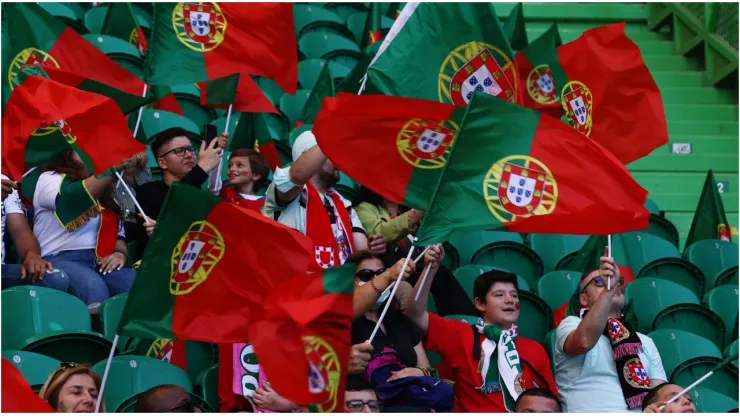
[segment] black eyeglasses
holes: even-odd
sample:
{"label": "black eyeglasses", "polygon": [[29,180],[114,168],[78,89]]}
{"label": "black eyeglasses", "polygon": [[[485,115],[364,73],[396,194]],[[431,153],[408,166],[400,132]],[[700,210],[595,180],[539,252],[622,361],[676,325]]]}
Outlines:
{"label": "black eyeglasses", "polygon": [[382,268],[377,270],[367,269],[363,269],[356,272],[356,277],[358,277],[361,281],[366,282],[370,281],[371,280],[376,276],[381,274],[387,270],[386,268]]}
{"label": "black eyeglasses", "polygon": [[[590,281],[584,286],[580,293],[584,293],[589,285],[593,283],[598,287],[602,287],[606,286],[606,279],[602,278],[599,274]],[[624,278],[622,277],[621,276],[617,283],[617,286],[622,286],[624,283]]]}
{"label": "black eyeglasses", "polygon": [[168,153],[173,153],[177,156],[182,156],[187,152],[195,153],[195,149],[192,145],[190,146],[184,146],[176,148],[166,152],[159,156],[159,158],[161,158],[165,157]]}
{"label": "black eyeglasses", "polygon": [[194,401],[190,398],[182,402],[176,406],[168,409],[160,410],[159,413],[166,413],[170,412],[181,413],[195,413],[196,406]]}
{"label": "black eyeglasses", "polygon": [[359,400],[350,400],[346,401],[346,405],[350,412],[358,413],[356,412],[361,412],[366,404],[371,411],[372,412],[380,412],[382,409],[382,403],[376,400],[365,401]]}

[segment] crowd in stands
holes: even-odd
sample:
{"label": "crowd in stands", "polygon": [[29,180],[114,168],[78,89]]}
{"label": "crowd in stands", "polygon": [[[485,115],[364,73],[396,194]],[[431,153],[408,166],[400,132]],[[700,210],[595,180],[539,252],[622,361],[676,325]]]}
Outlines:
{"label": "crowd in stands", "polygon": [[[417,265],[412,261],[400,275],[413,235],[425,213],[404,208],[363,188],[356,207],[332,188],[339,180],[339,171],[321,151],[310,129],[299,136],[292,149],[293,165],[276,170],[263,198],[257,195],[268,179],[268,167],[258,152],[246,149],[235,150],[228,161],[228,183],[219,194],[228,201],[255,210],[310,237],[318,253],[316,266],[324,268],[350,262],[356,264],[351,354],[344,407],[348,412],[418,412],[441,411],[472,412],[601,412],[605,411],[692,412],[696,410],[688,393],[662,410],[658,409],[683,388],[669,383],[654,341],[630,327],[620,318],[625,299],[620,272],[613,259],[605,255],[597,268],[583,272],[579,285],[581,311],[563,320],[557,330],[554,364],[541,344],[518,334],[518,328],[528,324],[519,320],[519,285],[515,274],[497,270],[482,273],[474,282],[472,302],[449,269],[442,264],[446,252],[441,245],[431,247]],[[135,215],[130,195],[118,189],[115,176],[93,177],[74,150],[67,150],[42,168],[33,196],[32,232],[14,182],[2,178],[2,231],[7,230],[23,263],[5,265],[3,249],[2,288],[32,283],[67,292],[83,300],[94,314],[97,305],[109,297],[130,290],[135,277],[125,242],[134,241],[142,252],[153,231],[170,184],[177,181],[201,188],[218,164],[227,141],[226,134],[195,151],[189,132],[175,127],[159,134],[150,146],[164,179],[147,182],[146,155],[137,155],[118,166],[147,216]],[[41,389],[40,396],[59,412],[93,412],[101,385],[101,377],[84,364],[62,363]],[[263,375],[249,400],[231,391],[233,349],[231,345],[219,345],[221,411],[302,411],[272,388]],[[165,384],[140,394],[136,412],[200,412],[200,408],[184,388]],[[89,197],[74,227],[65,227],[56,215],[64,183],[81,183]],[[97,250],[105,211],[114,213],[117,231],[114,250],[102,257]],[[368,342],[382,310],[390,302],[389,311],[372,343]],[[443,317],[450,315],[481,316],[475,325]],[[440,355],[444,364],[432,369],[427,353],[430,349]],[[426,310],[430,293],[434,299],[438,314]],[[393,284],[400,285],[395,298],[389,296]],[[419,278],[429,266],[427,280]]]}

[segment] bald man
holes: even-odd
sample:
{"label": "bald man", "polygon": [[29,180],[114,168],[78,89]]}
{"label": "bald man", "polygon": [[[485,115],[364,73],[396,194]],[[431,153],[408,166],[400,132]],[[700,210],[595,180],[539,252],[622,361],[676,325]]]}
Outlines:
{"label": "bald man", "polygon": [[185,413],[201,413],[202,411],[195,403],[189,393],[183,387],[176,385],[160,385],[150,389],[140,394],[135,411],[137,413],[160,413],[164,412]]}

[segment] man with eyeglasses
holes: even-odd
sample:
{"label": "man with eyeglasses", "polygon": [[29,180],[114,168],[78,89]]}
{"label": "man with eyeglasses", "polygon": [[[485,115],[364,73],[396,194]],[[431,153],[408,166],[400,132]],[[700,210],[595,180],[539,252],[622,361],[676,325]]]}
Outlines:
{"label": "man with eyeglasses", "polygon": [[578,315],[565,318],[558,327],[556,335],[555,377],[564,412],[639,412],[644,398],[652,388],[665,382],[667,378],[657,349],[653,341],[647,336],[637,332],[626,323],[621,312],[626,303],[622,286],[624,281],[613,258],[608,257],[606,248],[598,269],[584,271],[578,287],[581,309]]}
{"label": "man with eyeglasses", "polygon": [[163,180],[146,183],[137,189],[137,200],[150,220],[146,224],[139,213],[139,225],[136,239],[140,253],[142,253],[156,224],[156,220],[164,202],[167,193],[171,184],[178,181],[199,188],[208,180],[208,173],[217,167],[223,151],[227,143],[227,137],[225,133],[207,147],[205,142],[201,142],[200,149],[197,155],[190,139],[191,133],[182,128],[174,127],[159,133],[150,146],[158,165],[162,170]]}
{"label": "man with eyeglasses", "polygon": [[378,400],[372,384],[358,376],[348,376],[347,381],[345,395],[345,410],[354,413],[377,413],[382,411],[382,404]]}
{"label": "man with eyeglasses", "polygon": [[202,413],[202,409],[197,406],[192,397],[184,388],[178,385],[168,385],[166,384],[153,387],[140,394],[135,409],[135,413]]}

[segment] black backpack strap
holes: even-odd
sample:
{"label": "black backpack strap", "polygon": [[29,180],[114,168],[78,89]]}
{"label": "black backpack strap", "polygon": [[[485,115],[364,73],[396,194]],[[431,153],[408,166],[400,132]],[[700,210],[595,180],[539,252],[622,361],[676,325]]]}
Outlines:
{"label": "black backpack strap", "polygon": [[472,325],[471,327],[473,334],[473,352],[472,350],[473,360],[477,361],[481,359],[481,345],[479,339],[479,333],[477,328],[476,325]]}

